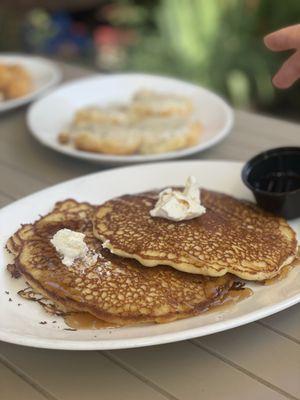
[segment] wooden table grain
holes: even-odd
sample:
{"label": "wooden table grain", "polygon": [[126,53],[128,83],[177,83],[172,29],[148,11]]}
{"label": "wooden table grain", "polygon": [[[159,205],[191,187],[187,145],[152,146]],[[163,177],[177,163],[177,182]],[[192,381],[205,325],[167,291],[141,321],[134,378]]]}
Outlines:
{"label": "wooden table grain", "polygon": [[[184,342],[131,350],[82,352],[33,349],[0,342],[0,400],[7,400],[46,400],[121,400],[129,398],[133,400],[192,400],[196,399],[211,400],[219,399],[242,400],[262,399],[267,400],[300,399],[300,304],[285,311],[252,324],[221,333]],[[0,207],[4,206],[17,199],[48,186],[74,177],[103,169],[100,165],[91,164],[59,154],[42,146],[31,137],[26,126],[26,108],[22,108],[0,115]],[[245,160],[260,151],[282,145],[300,145],[300,129],[299,125],[242,111],[235,111],[236,121],[231,135],[215,147],[188,159]],[[77,79],[91,74],[88,70],[61,64],[65,80]]]}

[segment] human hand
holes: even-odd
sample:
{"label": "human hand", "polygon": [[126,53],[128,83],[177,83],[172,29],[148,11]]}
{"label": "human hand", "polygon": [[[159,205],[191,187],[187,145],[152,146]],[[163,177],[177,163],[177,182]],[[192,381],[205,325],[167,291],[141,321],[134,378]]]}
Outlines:
{"label": "human hand", "polygon": [[284,89],[288,88],[296,81],[300,78],[300,24],[287,27],[274,32],[264,37],[264,43],[270,50],[275,51],[282,51],[294,49],[295,51],[283,64],[277,72],[273,78],[272,82],[277,88]]}

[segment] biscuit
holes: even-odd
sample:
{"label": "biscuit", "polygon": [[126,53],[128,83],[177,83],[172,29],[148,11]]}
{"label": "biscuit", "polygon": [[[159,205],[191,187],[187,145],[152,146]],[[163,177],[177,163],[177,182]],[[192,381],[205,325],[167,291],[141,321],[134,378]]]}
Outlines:
{"label": "biscuit", "polygon": [[174,118],[171,117],[167,118],[150,118],[140,125],[140,130],[142,137],[142,143],[139,150],[141,154],[155,154],[174,151],[195,145],[199,140],[202,130],[201,124],[195,121],[187,121],[183,118]]}
{"label": "biscuit", "polygon": [[141,90],[135,94],[132,100],[131,108],[134,113],[141,117],[146,116],[189,116],[193,110],[193,104],[191,100],[183,96],[175,94],[163,94],[148,90]]}
{"label": "biscuit", "polygon": [[115,125],[127,124],[129,121],[129,115],[127,107],[120,107],[114,106],[105,108],[95,107],[97,106],[92,106],[81,109],[77,111],[74,118],[74,122],[76,125],[79,124],[93,123],[96,124],[117,124]]}
{"label": "biscuit", "polygon": [[83,131],[77,133],[74,139],[74,144],[77,149],[85,151],[108,154],[123,155],[129,155],[135,153],[139,149],[141,142],[141,137],[137,135],[130,129],[121,127],[117,129],[115,127],[109,126],[105,128],[101,127],[97,132]]}

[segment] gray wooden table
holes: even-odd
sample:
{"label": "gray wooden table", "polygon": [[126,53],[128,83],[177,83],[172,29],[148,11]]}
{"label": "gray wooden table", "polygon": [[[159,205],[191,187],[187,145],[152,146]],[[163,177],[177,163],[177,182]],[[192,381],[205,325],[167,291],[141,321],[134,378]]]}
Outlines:
{"label": "gray wooden table", "polygon": [[[0,400],[46,400],[107,400],[129,399],[133,400],[194,399],[212,400],[217,399],[244,400],[251,399],[300,399],[300,304],[276,315],[240,328],[198,339],[178,343],[139,349],[116,351],[73,352],[32,349],[0,342]],[[26,127],[25,118],[26,107],[0,116],[0,207],[8,204],[19,198],[58,182],[101,169],[99,165],[90,164],[58,154],[39,145],[30,135]],[[237,110],[235,124],[232,134],[215,148],[189,158],[212,159],[245,160],[260,151],[277,145],[300,145],[300,129],[298,125]],[[65,80],[75,79],[92,73],[79,68],[63,65]]]}

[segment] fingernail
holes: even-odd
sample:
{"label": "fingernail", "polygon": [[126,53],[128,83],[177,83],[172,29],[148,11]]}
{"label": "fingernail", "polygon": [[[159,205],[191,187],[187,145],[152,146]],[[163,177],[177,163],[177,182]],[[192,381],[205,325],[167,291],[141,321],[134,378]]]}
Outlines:
{"label": "fingernail", "polygon": [[272,80],[273,85],[277,88],[282,89],[286,89],[290,87],[290,84],[284,80],[283,80],[279,78],[275,75]]}
{"label": "fingernail", "polygon": [[269,43],[269,40],[271,36],[271,34],[267,34],[269,35],[266,35],[263,39],[264,44],[268,47]]}

